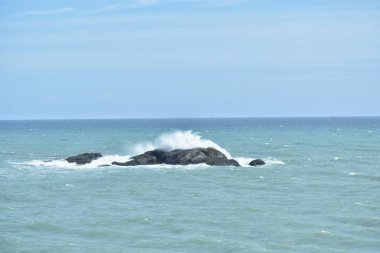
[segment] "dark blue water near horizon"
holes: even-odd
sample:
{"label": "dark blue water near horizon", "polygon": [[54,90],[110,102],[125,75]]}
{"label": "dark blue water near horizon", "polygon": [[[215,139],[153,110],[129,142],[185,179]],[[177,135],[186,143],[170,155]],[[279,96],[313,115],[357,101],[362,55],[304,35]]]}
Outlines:
{"label": "dark blue water near horizon", "polygon": [[[365,252],[380,252],[380,117],[330,117],[322,118],[153,119],[77,120],[0,120],[0,252]],[[98,163],[77,167],[62,160],[68,156],[91,151],[101,152],[105,156],[101,162],[128,159],[131,155],[150,148],[187,146],[214,145],[238,160],[244,167],[176,166],[97,167]],[[244,166],[252,158],[262,158],[268,163],[261,167]]]}

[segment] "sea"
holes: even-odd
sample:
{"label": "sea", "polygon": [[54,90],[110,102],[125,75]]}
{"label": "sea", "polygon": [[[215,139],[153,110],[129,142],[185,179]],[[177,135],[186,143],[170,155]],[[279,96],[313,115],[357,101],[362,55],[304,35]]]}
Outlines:
{"label": "sea", "polygon": [[[380,117],[328,117],[322,118],[234,118],[212,119],[125,119],[91,120],[0,120],[0,253],[23,252],[65,253],[70,252],[142,252],[217,252],[271,252],[380,253]],[[131,156],[156,148],[169,149],[213,146],[240,163],[241,167],[194,165],[185,166],[167,165],[153,165],[129,167],[114,166],[100,167],[113,161],[127,161]],[[68,163],[63,159],[85,152],[101,152],[103,157],[89,164],[77,165]],[[262,158],[267,164],[251,168],[247,163],[256,158]]]}

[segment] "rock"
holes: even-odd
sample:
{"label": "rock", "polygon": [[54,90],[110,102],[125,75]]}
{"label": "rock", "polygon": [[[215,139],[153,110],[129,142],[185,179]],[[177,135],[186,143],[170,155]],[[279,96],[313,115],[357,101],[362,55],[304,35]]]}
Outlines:
{"label": "rock", "polygon": [[145,153],[143,154],[131,157],[129,162],[133,162],[132,161],[137,165],[143,165],[156,164],[156,157]]}
{"label": "rock", "polygon": [[183,165],[206,163],[204,164],[219,166],[240,166],[238,162],[232,159],[228,159],[224,154],[217,150],[213,148],[194,148],[190,149],[177,149],[169,151],[159,150],[154,150],[148,151],[143,154],[131,157],[130,161],[124,162],[113,162],[112,165],[127,166],[145,165],[158,164]]}
{"label": "rock", "polygon": [[115,161],[110,164],[120,166],[129,166],[125,164],[127,164],[127,162],[117,162]]}
{"label": "rock", "polygon": [[167,153],[164,163],[166,164],[181,165],[195,164],[206,163],[208,159],[208,156],[203,152],[198,149],[188,149],[184,150],[178,149],[177,150],[173,150]]}
{"label": "rock", "polygon": [[213,148],[209,148],[211,147],[204,149],[198,149],[200,150],[206,154],[209,158],[210,159],[227,159],[227,157],[221,152]]}
{"label": "rock", "polygon": [[[199,164],[203,163],[214,166],[240,166],[236,160],[227,158],[223,153],[213,148],[209,147],[210,148],[177,149],[169,151],[159,150],[159,149],[148,151],[142,154],[131,157],[129,161],[123,162],[112,162],[112,165],[125,166],[150,165],[159,164],[184,165],[195,164]],[[70,163],[75,163],[79,165],[91,163],[93,161],[103,156],[99,153],[84,153],[76,156],[65,158]],[[250,163],[251,166],[265,164],[263,160],[257,159]],[[107,164],[103,164],[98,167],[111,166]]]}
{"label": "rock", "polygon": [[231,166],[240,167],[241,166],[238,161],[237,161],[233,159],[229,159],[228,162],[229,160],[229,165],[227,166]]}
{"label": "rock", "polygon": [[159,164],[164,163],[166,157],[168,152],[166,151],[161,150],[157,149],[156,150],[148,151],[143,154],[154,156],[156,159],[156,163]]}
{"label": "rock", "polygon": [[92,161],[97,159],[103,156],[99,153],[84,153],[76,156],[72,156],[65,159],[67,161],[70,163],[75,163],[79,165],[87,164],[92,162]]}
{"label": "rock", "polygon": [[256,160],[252,160],[249,164],[251,166],[265,165],[264,164],[266,163],[261,159],[254,159]]}
{"label": "rock", "polygon": [[209,148],[211,147],[204,149],[201,150],[206,153],[208,157],[206,164],[214,166],[231,166],[240,167],[240,165],[237,161],[233,159],[229,159],[221,152],[213,148]]}
{"label": "rock", "polygon": [[207,165],[216,166],[231,166],[240,167],[240,165],[236,160],[232,159],[212,159],[206,162]]}
{"label": "rock", "polygon": [[131,166],[144,165],[148,165],[157,164],[157,159],[155,156],[148,154],[148,152],[145,153],[140,155],[139,155],[131,157],[129,161],[125,162],[112,162],[112,165],[125,166]]}
{"label": "rock", "polygon": [[205,163],[209,165],[220,166],[240,166],[238,162],[232,159],[228,159],[224,154],[217,150],[213,148],[195,148],[191,149],[178,149],[170,151],[165,153],[165,151],[161,151],[160,155],[165,158],[163,163],[168,164],[181,165],[196,164]]}

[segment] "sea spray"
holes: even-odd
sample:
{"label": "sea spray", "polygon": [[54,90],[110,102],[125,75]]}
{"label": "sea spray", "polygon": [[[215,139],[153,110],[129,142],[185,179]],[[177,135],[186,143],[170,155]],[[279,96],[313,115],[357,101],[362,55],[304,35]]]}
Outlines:
{"label": "sea spray", "polygon": [[[204,138],[198,133],[194,133],[191,129],[186,131],[177,131],[164,133],[160,135],[154,140],[151,142],[138,143],[131,146],[127,155],[107,155],[95,160],[88,164],[80,165],[73,163],[68,163],[65,159],[46,161],[38,160],[34,160],[23,163],[23,165],[32,166],[54,167],[70,169],[81,168],[81,169],[90,168],[95,168],[104,165],[111,165],[112,162],[125,162],[129,160],[131,156],[144,153],[144,152],[156,149],[160,149],[168,151],[176,149],[206,148],[210,147],[214,148],[226,155],[228,159],[235,159],[243,167],[249,167],[249,162],[256,158],[248,157],[233,157],[228,151],[212,141]],[[269,156],[265,161],[267,165],[280,164],[284,164],[284,162],[275,159]],[[161,164],[159,165],[150,165],[145,167],[160,167],[158,168],[167,167],[176,167],[165,164]],[[206,166],[204,163],[199,166]]]}
{"label": "sea spray", "polygon": [[224,154],[230,159],[232,158],[231,154],[225,149],[220,146],[214,142],[210,140],[202,138],[202,137],[199,133],[195,133],[190,130],[185,131],[176,131],[168,133],[164,133],[159,136],[152,142],[139,143],[132,146],[131,151],[134,154],[140,154],[150,150],[156,149],[160,149],[168,151],[170,150],[177,149],[205,148],[211,147],[218,150]]}
{"label": "sea spray", "polygon": [[51,160],[33,160],[28,162],[22,163],[15,163],[13,164],[18,164],[30,166],[43,167],[53,167],[69,169],[82,168],[80,169],[99,167],[99,166],[108,165],[115,161],[118,162],[124,162],[129,160],[130,156],[114,155],[106,155],[104,156],[99,158],[95,160],[94,160],[90,163],[82,165],[78,165],[75,163],[70,163],[67,161],[63,159]]}

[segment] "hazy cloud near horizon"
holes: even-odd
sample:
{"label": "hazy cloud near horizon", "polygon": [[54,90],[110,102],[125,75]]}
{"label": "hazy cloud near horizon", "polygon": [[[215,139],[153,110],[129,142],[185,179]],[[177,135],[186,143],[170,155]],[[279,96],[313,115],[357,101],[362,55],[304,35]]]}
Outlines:
{"label": "hazy cloud near horizon", "polygon": [[372,1],[320,1],[264,1],[162,0],[108,1],[98,0],[90,4],[73,1],[52,1],[44,5],[23,0],[19,2],[2,3],[0,13],[0,118],[96,118],[119,117],[189,117],[262,116],[380,115],[380,103],[376,97],[380,92],[379,82],[380,52],[380,3]]}

